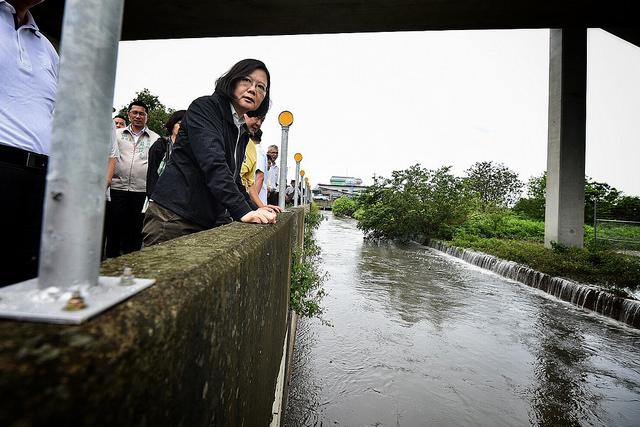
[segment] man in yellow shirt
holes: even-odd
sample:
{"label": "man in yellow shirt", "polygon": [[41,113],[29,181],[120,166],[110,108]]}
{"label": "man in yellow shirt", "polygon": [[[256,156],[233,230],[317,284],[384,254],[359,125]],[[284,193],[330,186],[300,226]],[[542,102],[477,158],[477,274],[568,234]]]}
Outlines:
{"label": "man in yellow shirt", "polygon": [[265,207],[264,203],[260,200],[257,187],[255,184],[256,179],[257,157],[257,152],[255,146],[255,141],[261,141],[262,131],[258,129],[250,139],[245,152],[245,159],[242,165],[240,173],[241,178],[244,185],[246,187],[252,201],[259,207]]}

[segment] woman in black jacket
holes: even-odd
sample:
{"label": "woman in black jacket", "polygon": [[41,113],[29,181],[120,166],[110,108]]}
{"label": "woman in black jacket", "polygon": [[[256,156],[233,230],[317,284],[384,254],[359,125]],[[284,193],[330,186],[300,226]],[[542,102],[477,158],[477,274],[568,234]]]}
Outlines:
{"label": "woman in black jacket", "polygon": [[147,197],[150,198],[160,175],[161,175],[172,152],[181,122],[186,110],[178,110],[173,113],[166,122],[167,136],[162,136],[155,141],[150,148],[148,154],[148,166],[146,184],[146,189]]}
{"label": "woman in black jacket", "polygon": [[262,60],[246,59],[239,62],[217,80],[214,95],[197,98],[189,107],[182,120],[170,159],[152,194],[143,229],[144,245],[148,246],[191,233],[213,228],[219,215],[227,210],[234,220],[243,222],[264,223],[275,223],[276,215],[272,208],[258,208],[251,201],[241,181],[239,174],[249,136],[243,115],[250,112],[255,115],[265,115],[269,107],[270,74]]}

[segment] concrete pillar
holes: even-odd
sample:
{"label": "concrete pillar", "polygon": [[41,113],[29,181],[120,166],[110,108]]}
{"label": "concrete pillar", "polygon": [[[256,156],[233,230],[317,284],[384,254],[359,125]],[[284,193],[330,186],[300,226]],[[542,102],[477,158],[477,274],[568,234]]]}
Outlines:
{"label": "concrete pillar", "polygon": [[586,120],[587,48],[587,29],[551,29],[550,34],[550,63],[547,174],[545,227],[545,246],[549,248],[552,241],[571,246],[583,247],[584,241],[584,200]]}

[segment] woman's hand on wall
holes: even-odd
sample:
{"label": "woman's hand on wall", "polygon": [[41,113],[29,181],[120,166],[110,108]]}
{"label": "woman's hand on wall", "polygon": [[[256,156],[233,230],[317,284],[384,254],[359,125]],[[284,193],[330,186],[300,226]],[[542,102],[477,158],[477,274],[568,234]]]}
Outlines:
{"label": "woman's hand on wall", "polygon": [[240,220],[241,222],[250,223],[266,224],[271,223],[276,224],[276,214],[267,207],[252,211],[244,215]]}

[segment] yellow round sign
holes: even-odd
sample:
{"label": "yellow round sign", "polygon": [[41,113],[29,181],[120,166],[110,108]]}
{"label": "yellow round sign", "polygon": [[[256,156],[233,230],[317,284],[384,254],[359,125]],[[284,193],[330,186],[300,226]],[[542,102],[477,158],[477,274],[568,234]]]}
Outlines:
{"label": "yellow round sign", "polygon": [[308,182],[308,177],[305,177],[305,182]]}
{"label": "yellow round sign", "polygon": [[291,112],[285,110],[280,113],[278,118],[279,122],[282,126],[288,126],[292,124],[293,122],[293,116]]}
{"label": "yellow round sign", "polygon": [[300,153],[296,153],[294,157],[294,159],[298,162],[300,162],[302,159],[303,158],[301,154]]}
{"label": "yellow round sign", "polygon": [[303,170],[301,170],[300,173],[301,176],[304,176],[305,175],[305,171]]}

